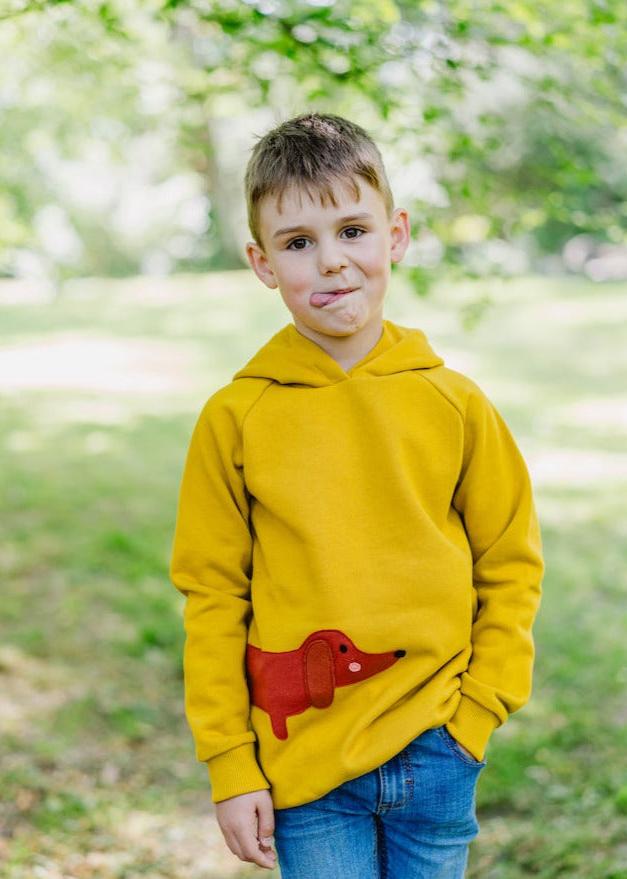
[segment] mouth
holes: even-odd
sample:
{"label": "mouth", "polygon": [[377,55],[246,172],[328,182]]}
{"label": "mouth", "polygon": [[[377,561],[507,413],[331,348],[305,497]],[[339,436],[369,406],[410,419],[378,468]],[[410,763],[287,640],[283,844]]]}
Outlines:
{"label": "mouth", "polygon": [[314,292],[310,298],[310,302],[313,306],[321,308],[340,298],[345,295],[356,291],[359,288],[344,288],[325,292]]}

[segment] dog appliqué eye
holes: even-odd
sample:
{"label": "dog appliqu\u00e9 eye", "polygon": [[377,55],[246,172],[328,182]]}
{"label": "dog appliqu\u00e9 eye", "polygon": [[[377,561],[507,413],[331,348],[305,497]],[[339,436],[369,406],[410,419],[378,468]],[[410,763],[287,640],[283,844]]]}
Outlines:
{"label": "dog appliqu\u00e9 eye", "polygon": [[348,651],[348,647],[344,644],[340,644],[339,648],[340,652],[344,653]]}

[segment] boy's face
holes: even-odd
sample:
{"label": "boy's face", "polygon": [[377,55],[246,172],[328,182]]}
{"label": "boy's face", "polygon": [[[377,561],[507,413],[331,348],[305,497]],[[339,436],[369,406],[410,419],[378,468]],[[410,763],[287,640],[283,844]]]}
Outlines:
{"label": "boy's face", "polygon": [[[323,206],[317,193],[311,199],[305,190],[292,188],[284,193],[279,214],[277,197],[267,197],[260,203],[259,222],[263,249],[253,242],[247,244],[246,253],[251,266],[262,282],[272,289],[277,287],[300,332],[316,341],[321,336],[349,336],[363,332],[372,337],[374,327],[380,327],[383,319],[383,303],[389,280],[391,263],[402,260],[409,242],[409,222],[406,210],[399,208],[388,218],[382,196],[364,180],[359,178],[360,195],[358,202],[347,185],[339,185],[334,193],[338,207],[328,203]],[[325,305],[317,304],[312,294],[351,289]]]}

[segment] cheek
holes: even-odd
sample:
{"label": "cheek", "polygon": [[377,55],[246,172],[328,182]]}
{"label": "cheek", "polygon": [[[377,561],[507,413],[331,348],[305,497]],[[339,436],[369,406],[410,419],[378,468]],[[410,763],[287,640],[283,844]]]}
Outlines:
{"label": "cheek", "polygon": [[309,267],[304,259],[289,259],[289,257],[281,260],[277,263],[277,274],[282,287],[296,293],[309,288],[310,284],[310,272]]}
{"label": "cheek", "polygon": [[372,276],[380,275],[385,276],[389,270],[390,258],[389,252],[384,242],[378,242],[376,247],[370,247],[363,252],[360,260],[363,270]]}

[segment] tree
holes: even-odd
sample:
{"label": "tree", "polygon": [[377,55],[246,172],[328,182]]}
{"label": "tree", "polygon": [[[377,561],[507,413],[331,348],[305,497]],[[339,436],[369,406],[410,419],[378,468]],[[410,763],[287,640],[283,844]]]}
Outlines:
{"label": "tree", "polygon": [[[624,108],[627,6],[614,0],[566,0],[548,5],[522,0],[507,5],[489,0],[416,3],[402,0],[208,0],[152,0],[146,4],[35,1],[5,5],[5,21],[46,22],[52,42],[66,45],[64,60],[47,64],[48,76],[61,87],[72,79],[75,97],[94,80],[94,59],[107,46],[106,90],[114,95],[126,128],[166,124],[164,119],[129,120],[134,100],[128,93],[122,102],[119,78],[133,72],[135,54],[162,52],[175,96],[167,123],[175,132],[177,161],[203,174],[211,204],[210,251],[200,248],[174,262],[187,267],[233,264],[239,257],[232,246],[231,192],[221,186],[220,145],[215,138],[216,118],[266,106],[275,118],[284,118],[307,107],[350,115],[372,130],[397,172],[402,199],[410,209],[417,244],[409,258],[416,286],[426,289],[431,267],[441,260],[470,274],[513,270],[556,250],[580,231],[617,243],[625,240],[627,178],[622,157],[625,132]],[[67,149],[75,141],[85,113],[57,103],[37,127],[52,131],[62,126]],[[20,201],[14,181],[4,210],[14,229],[29,230],[29,210],[38,198],[32,187]],[[78,33],[92,53],[66,51]],[[517,252],[528,258],[514,263]]]}

